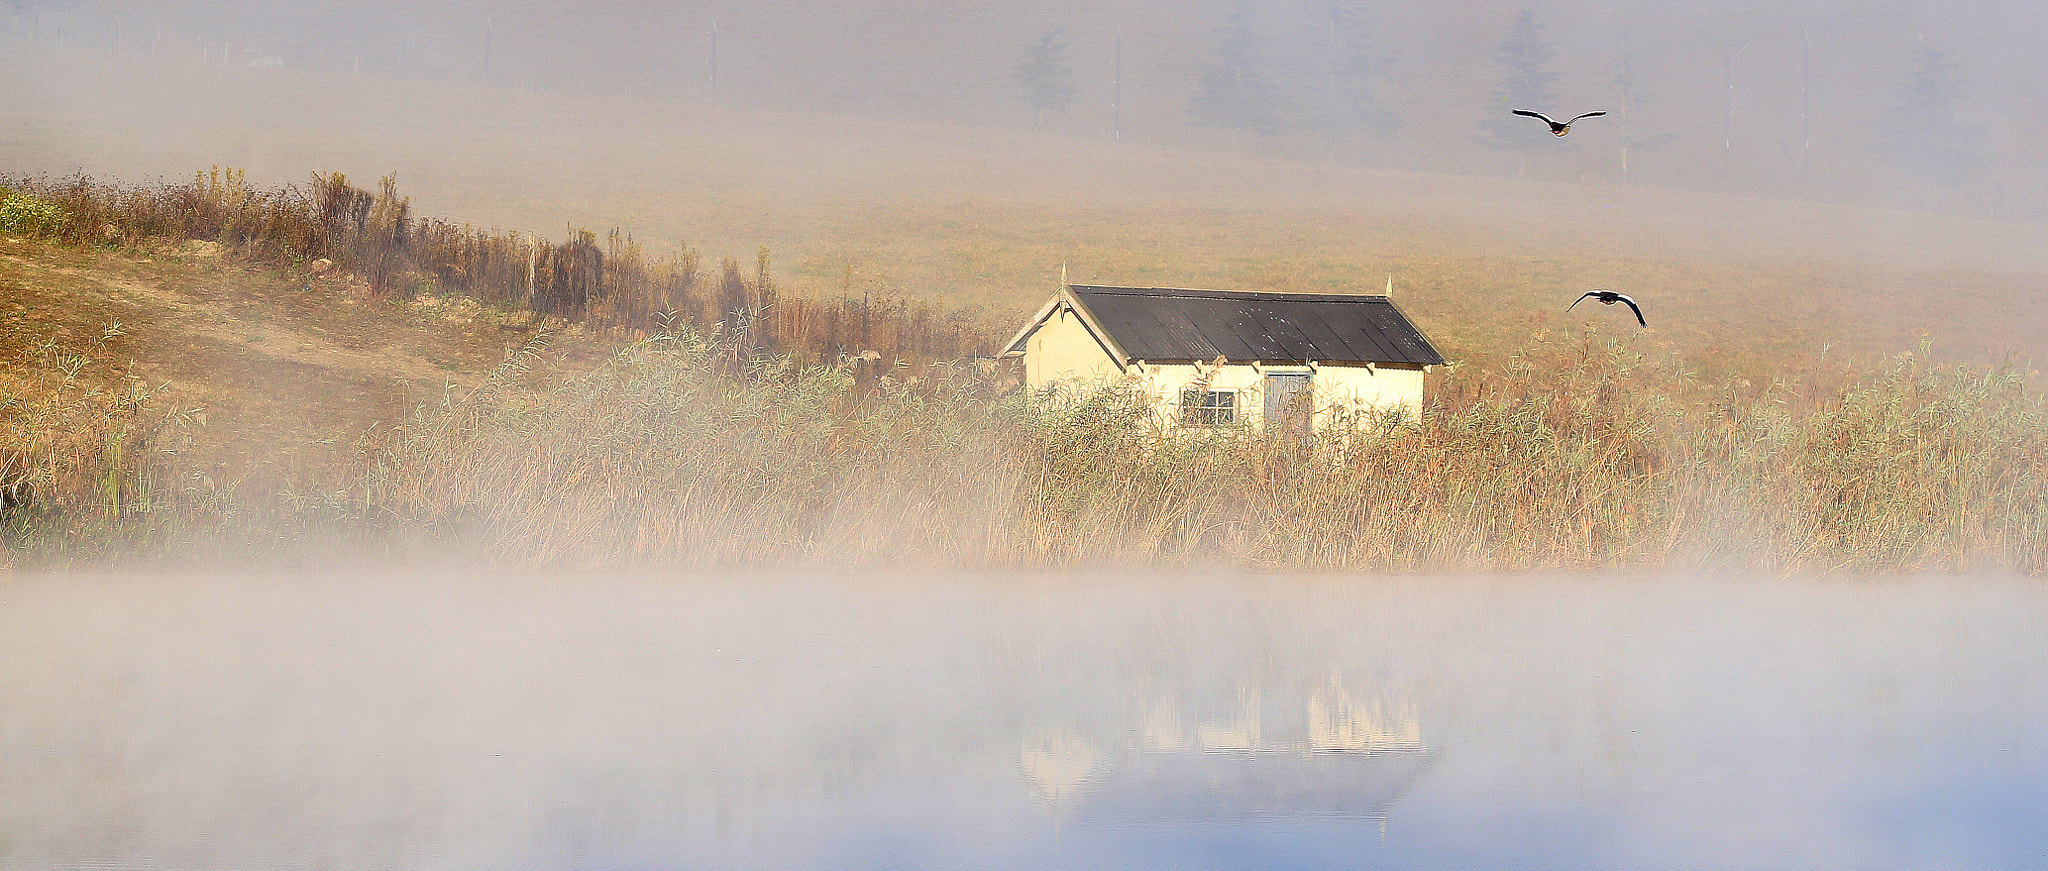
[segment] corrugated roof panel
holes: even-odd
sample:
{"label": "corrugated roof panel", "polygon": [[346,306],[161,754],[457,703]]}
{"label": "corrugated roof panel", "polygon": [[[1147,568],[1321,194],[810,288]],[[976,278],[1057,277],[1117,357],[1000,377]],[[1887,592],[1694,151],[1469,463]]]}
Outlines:
{"label": "corrugated roof panel", "polygon": [[1147,360],[1210,359],[1220,355],[1233,360],[1292,361],[1391,362],[1439,365],[1444,359],[1387,297],[1364,295],[1276,294],[1247,292],[1077,286],[1070,289],[1102,327],[1134,358]]}

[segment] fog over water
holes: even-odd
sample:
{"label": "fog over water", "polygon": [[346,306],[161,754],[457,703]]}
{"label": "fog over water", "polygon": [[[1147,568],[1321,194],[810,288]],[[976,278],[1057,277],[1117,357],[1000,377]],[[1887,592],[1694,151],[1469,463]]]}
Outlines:
{"label": "fog over water", "polygon": [[2037,818],[2048,802],[2048,598],[2037,582],[1983,578],[1758,582],[1540,578],[539,576],[522,578],[358,573],[299,578],[203,575],[10,577],[0,592],[0,806],[0,867],[271,868],[1033,867],[2024,868],[2048,852]]}
{"label": "fog over water", "polygon": [[[404,573],[340,567],[314,575],[0,575],[0,868],[1606,868],[2038,868],[2048,842],[2048,592],[2037,579],[1179,576]],[[1734,346],[1857,341],[1901,351],[1923,335],[1986,355],[2047,348],[2048,5],[1746,1],[1719,5],[1573,0],[1531,4],[1534,85],[1506,59],[1524,4],[1393,2],[692,2],[647,8],[507,2],[26,2],[0,3],[0,173],[179,182],[218,164],[272,186],[340,170],[361,186],[394,172],[420,216],[563,237],[570,227],[621,228],[656,250],[684,242],[747,262],[765,245],[792,294],[876,290],[980,304],[1021,319],[1071,264],[1077,281],[1372,291],[1393,271],[1413,312],[1486,312],[1425,327],[1505,344],[1556,326],[1564,301],[1597,284],[1696,306],[1697,322],[1652,321],[1706,361]],[[1506,110],[1609,111],[1558,139]],[[1782,324],[1706,318],[1784,306]],[[1035,79],[1019,71],[1035,45],[1058,46]],[[1289,285],[1315,265],[1326,285]]]}

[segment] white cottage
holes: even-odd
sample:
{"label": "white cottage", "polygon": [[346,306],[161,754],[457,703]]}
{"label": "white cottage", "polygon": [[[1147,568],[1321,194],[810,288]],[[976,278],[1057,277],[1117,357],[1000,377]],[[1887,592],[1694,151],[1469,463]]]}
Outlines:
{"label": "white cottage", "polygon": [[1083,388],[1121,383],[1156,402],[1162,424],[1185,426],[1255,426],[1270,431],[1322,429],[1370,410],[1420,412],[1427,381],[1445,359],[1385,295],[1271,293],[1069,285],[1063,288],[1005,346],[1004,357],[1022,359],[1026,383],[1034,390],[1061,383]]}

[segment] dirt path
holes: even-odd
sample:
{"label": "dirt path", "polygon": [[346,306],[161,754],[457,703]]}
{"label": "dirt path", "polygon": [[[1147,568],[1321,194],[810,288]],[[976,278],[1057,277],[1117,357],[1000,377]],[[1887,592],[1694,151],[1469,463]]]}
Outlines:
{"label": "dirt path", "polygon": [[265,269],[234,263],[207,242],[151,253],[83,251],[0,237],[0,358],[10,366],[48,365],[53,350],[87,358],[79,376],[116,395],[135,389],[162,389],[162,398],[190,411],[187,423],[158,447],[183,453],[176,466],[229,481],[246,476],[300,478],[313,487],[332,483],[361,455],[360,446],[409,416],[418,403],[446,391],[466,391],[525,338],[523,314],[488,311],[467,300],[370,301],[361,283],[342,277]]}

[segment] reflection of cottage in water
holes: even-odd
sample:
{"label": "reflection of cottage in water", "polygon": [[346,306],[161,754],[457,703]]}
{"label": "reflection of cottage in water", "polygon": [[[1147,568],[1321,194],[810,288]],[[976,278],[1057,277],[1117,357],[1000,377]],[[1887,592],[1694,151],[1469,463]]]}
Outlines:
{"label": "reflection of cottage in water", "polygon": [[1270,731],[1256,688],[1239,690],[1240,711],[1221,718],[1183,718],[1170,701],[1157,704],[1136,731],[1136,746],[1108,751],[1076,735],[1044,735],[1025,743],[1020,764],[1033,795],[1066,816],[1112,821],[1149,822],[1318,817],[1380,818],[1430,766],[1434,756],[1424,741],[1413,706],[1358,701],[1333,681],[1309,696],[1301,728]]}

